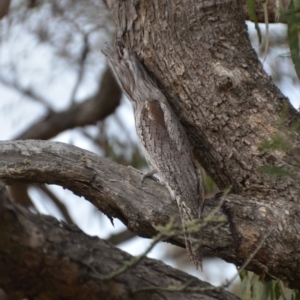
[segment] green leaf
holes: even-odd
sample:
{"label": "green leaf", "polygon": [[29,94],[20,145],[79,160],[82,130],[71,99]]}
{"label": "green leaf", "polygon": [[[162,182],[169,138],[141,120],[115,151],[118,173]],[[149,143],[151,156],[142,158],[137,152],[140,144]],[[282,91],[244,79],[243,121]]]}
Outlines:
{"label": "green leaf", "polygon": [[243,300],[250,300],[251,298],[251,281],[249,276],[245,276],[241,283],[239,293],[240,298]]}
{"label": "green leaf", "polygon": [[275,299],[278,300],[279,300],[279,299],[281,296],[281,290],[279,282],[277,281],[275,284],[274,290],[275,294]]}
{"label": "green leaf", "polygon": [[248,276],[248,271],[247,270],[243,270],[243,271],[239,273],[240,279],[242,282],[244,279],[245,278]]}
{"label": "green leaf", "polygon": [[[288,36],[290,49],[291,57],[298,77],[300,80],[300,62],[299,53],[300,35],[300,31],[299,24],[300,26],[299,7],[299,1],[297,0],[292,0],[290,3],[288,12],[285,14],[287,18],[288,32]],[[296,3],[297,5],[294,4]]]}
{"label": "green leaf", "polygon": [[274,290],[273,281],[271,281],[265,284],[269,286],[270,295],[270,299],[272,300],[275,300],[274,294]]}
{"label": "green leaf", "polygon": [[261,299],[268,299],[268,298],[270,294],[270,290],[271,288],[269,284],[267,283],[268,284],[263,284],[262,295]]}
{"label": "green leaf", "polygon": [[252,278],[252,299],[263,299],[261,298],[262,292],[262,284],[259,280],[259,278],[258,276],[254,274]]}
{"label": "green leaf", "polygon": [[264,57],[263,62],[264,62],[268,53],[269,47],[269,24],[268,13],[267,4],[267,0],[263,0],[265,1],[262,1],[264,14],[264,18],[266,31],[265,36],[265,44]]}
{"label": "green leaf", "polygon": [[262,41],[262,37],[259,25],[258,24],[257,17],[255,9],[255,0],[247,0],[247,4],[249,15],[250,20],[255,23],[255,29],[256,29],[259,41],[259,43],[260,45]]}
{"label": "green leaf", "polygon": [[295,291],[295,300],[300,300],[300,292],[299,291]]}

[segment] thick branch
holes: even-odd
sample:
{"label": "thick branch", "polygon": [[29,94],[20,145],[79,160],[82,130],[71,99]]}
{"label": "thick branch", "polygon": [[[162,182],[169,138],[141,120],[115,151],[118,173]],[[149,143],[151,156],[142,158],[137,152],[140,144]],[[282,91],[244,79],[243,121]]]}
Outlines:
{"label": "thick branch", "polygon": [[[134,268],[108,281],[103,281],[94,277],[107,275],[122,267],[126,261],[131,259],[130,255],[95,237],[89,237],[75,226],[69,226],[56,220],[52,217],[33,214],[19,206],[12,204],[8,198],[4,187],[1,183],[0,190],[0,285],[9,295],[13,299],[21,299],[25,298],[36,299],[131,299],[151,299],[156,293],[165,295],[164,299],[238,299],[226,291],[213,291],[210,285],[184,273],[167,266],[160,262],[147,258]],[[180,292],[168,293],[155,290],[160,287],[165,288],[169,286],[181,286],[190,282],[189,288],[203,288],[203,291],[194,293]],[[152,291],[135,293],[142,288],[152,288]]]}
{"label": "thick branch", "polygon": [[[287,179],[275,180],[258,170],[270,162],[275,166],[288,167],[290,171],[297,173],[299,168],[285,162],[289,155],[279,152],[261,153],[260,146],[263,141],[275,134],[286,137],[291,121],[299,120],[299,116],[287,100],[274,85],[271,79],[264,71],[250,43],[245,24],[245,16],[241,13],[243,1],[229,0],[209,1],[181,0],[179,4],[175,1],[161,1],[135,0],[121,1],[109,0],[108,3],[120,37],[127,48],[133,49],[159,83],[161,88],[186,129],[198,160],[221,190],[232,184],[234,192],[242,194],[260,193],[265,195],[266,191],[273,190],[292,201],[298,200],[294,196],[300,188],[299,178],[287,183]],[[297,135],[295,144],[300,142]]]}
{"label": "thick branch", "polygon": [[[99,88],[95,95],[88,99],[80,103],[73,104],[65,110],[61,112],[57,112],[49,111],[47,115],[41,120],[38,121],[17,137],[17,139],[49,139],[54,137],[63,131],[77,127],[93,124],[104,119],[115,111],[119,104],[121,99],[121,92],[109,69],[106,69],[99,84]],[[23,192],[27,193],[27,185],[14,185],[10,187],[10,192],[13,196],[15,202],[20,203],[27,206],[34,205],[28,195],[24,198]],[[31,97],[35,97],[39,99],[32,91],[24,90],[18,85],[14,87]],[[67,212],[62,212],[66,219],[69,219]],[[60,203],[55,202],[59,207]],[[26,203],[24,201],[25,198]]]}
{"label": "thick branch", "polygon": [[[111,218],[118,218],[133,232],[144,237],[153,237],[156,233],[154,226],[160,224],[166,224],[171,216],[179,222],[178,210],[175,203],[171,200],[167,189],[149,178],[141,185],[141,173],[134,169],[122,166],[76,147],[60,143],[28,140],[28,141],[0,142],[0,179],[9,184],[31,182],[57,184],[69,189],[79,196],[83,196]],[[204,229],[203,238],[203,247],[213,252],[218,256],[237,265],[242,265],[269,231],[273,229],[271,234],[247,268],[259,273],[269,274],[282,279],[289,287],[299,288],[300,273],[298,267],[300,260],[298,253],[300,245],[298,230],[298,216],[300,212],[300,206],[296,203],[286,204],[285,198],[276,198],[266,201],[264,197],[228,195],[219,214],[228,218],[229,223],[217,228],[214,224],[208,223]],[[206,199],[204,215],[206,215],[218,205],[220,199]],[[169,242],[182,246],[184,242],[180,237],[176,237]]]}

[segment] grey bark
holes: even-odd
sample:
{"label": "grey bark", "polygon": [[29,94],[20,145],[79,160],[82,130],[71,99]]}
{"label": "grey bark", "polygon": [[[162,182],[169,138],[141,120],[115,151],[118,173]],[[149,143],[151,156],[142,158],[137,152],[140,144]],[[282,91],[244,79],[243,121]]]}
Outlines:
{"label": "grey bark", "polygon": [[[167,189],[151,179],[146,179],[144,184],[140,184],[142,173],[132,168],[124,167],[92,153],[73,146],[60,143],[28,140],[28,141],[0,142],[0,179],[9,184],[28,182],[57,184],[69,189],[79,196],[83,196],[111,218],[118,218],[133,232],[143,237],[152,238],[156,233],[155,226],[159,224],[166,224],[172,216],[180,224],[178,210]],[[203,248],[212,252],[217,256],[237,265],[242,265],[268,233],[273,229],[270,235],[259,251],[249,264],[248,269],[257,273],[274,276],[284,281],[285,284],[293,288],[299,288],[300,273],[298,268],[299,260],[299,227],[298,216],[300,212],[299,203],[287,203],[284,198],[276,198],[272,200],[271,195],[264,196],[231,194],[226,196],[225,201],[218,215],[228,218],[228,223],[216,229],[216,225],[209,222],[203,231]],[[205,216],[218,205],[220,199],[206,199],[204,214]],[[179,237],[174,237],[168,241],[184,248],[184,240]]]}
{"label": "grey bark", "polygon": [[[107,1],[117,28],[118,35],[127,48],[135,52],[148,70],[159,83],[161,89],[181,121],[189,137],[198,161],[221,189],[232,186],[233,195],[228,196],[227,213],[232,219],[232,235],[238,237],[229,256],[239,257],[235,264],[241,264],[253,250],[266,229],[277,221],[276,229],[252,263],[250,268],[280,278],[292,287],[299,287],[297,280],[297,262],[291,270],[288,260],[298,260],[299,253],[298,224],[296,217],[299,213],[299,194],[300,182],[298,174],[299,170],[299,136],[297,132],[291,133],[291,127],[300,120],[298,114],[288,101],[274,85],[271,79],[264,71],[249,41],[242,7],[246,2],[233,0],[203,1],[185,0],[179,1],[118,1]],[[260,144],[276,135],[284,139],[289,147],[288,151],[276,150],[263,151]],[[286,177],[272,177],[260,170],[267,165],[279,167],[293,175]],[[219,256],[224,256],[213,246]],[[233,203],[237,198],[239,203]]]}
{"label": "grey bark", "polygon": [[[118,32],[126,47],[136,52],[139,58],[158,81],[162,90],[184,126],[189,136],[197,158],[206,171],[222,190],[232,184],[235,193],[246,194],[257,193],[265,195],[266,191],[273,190],[283,196],[291,195],[289,200],[297,200],[293,196],[300,186],[297,180],[287,186],[287,180],[277,181],[260,172],[259,168],[267,164],[271,159],[275,165],[283,163],[286,156],[275,153],[260,153],[260,143],[276,133],[285,136],[290,123],[298,119],[298,114],[264,71],[250,43],[244,21],[245,17],[242,13],[242,1],[205,1],[183,0],[178,4],[173,1],[111,1],[109,3]],[[282,123],[283,117],[285,122],[280,128],[276,124]],[[299,168],[290,166],[295,172]]]}
{"label": "grey bark", "polygon": [[[283,168],[296,175],[299,171],[299,137],[297,131],[289,138],[291,124],[300,119],[297,113],[264,72],[249,42],[242,12],[245,1],[201,1],[183,0],[179,2],[154,0],[118,1],[108,0],[112,14],[124,43],[135,52],[148,70],[157,80],[161,89],[181,121],[192,143],[197,158],[221,189],[233,185],[233,193],[227,196],[219,214],[228,217],[228,223],[218,229],[208,223],[203,232],[203,246],[228,261],[241,265],[250,255],[264,237],[273,229],[263,246],[249,264],[248,269],[282,279],[290,287],[299,288],[299,241],[299,176],[275,178],[259,171],[261,167],[270,164]],[[169,197],[167,190],[151,180],[141,186],[139,172],[115,164],[90,153],[67,145],[35,141],[18,142],[2,142],[0,149],[0,176],[6,183],[31,182],[59,184],[86,198],[112,218],[117,217],[134,232],[145,237],[152,237],[155,233],[154,225],[167,223],[171,215],[179,218],[176,206]],[[275,134],[287,139],[290,151],[260,151],[261,142]],[[218,203],[218,199],[206,199],[204,214],[208,214]],[[183,247],[184,241],[177,237],[169,241]]]}
{"label": "grey bark", "polygon": [[[211,290],[212,286],[184,273],[167,266],[160,262],[146,258],[136,267],[108,281],[98,277],[108,275],[122,267],[125,263],[131,259],[130,255],[95,237],[89,237],[75,226],[70,226],[65,223],[61,223],[52,217],[40,215],[34,215],[22,207],[11,203],[8,198],[5,187],[1,182],[0,191],[0,285],[9,295],[10,299],[41,299],[45,300],[68,299],[98,299],[108,299],[112,300],[133,299],[236,299],[232,294],[221,290],[217,291]],[[165,288],[169,286],[181,286],[190,282],[189,289],[195,288],[204,290],[198,292],[169,292],[159,291],[158,287]],[[151,290],[141,292],[144,287]]]}

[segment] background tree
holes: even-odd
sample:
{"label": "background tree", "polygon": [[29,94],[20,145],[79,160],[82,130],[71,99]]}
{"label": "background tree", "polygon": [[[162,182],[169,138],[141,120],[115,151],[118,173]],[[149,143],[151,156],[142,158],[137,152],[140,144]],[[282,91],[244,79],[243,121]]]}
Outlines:
{"label": "background tree", "polygon": [[[132,48],[159,84],[188,133],[199,162],[221,191],[231,186],[231,193],[226,195],[218,216],[222,216],[229,221],[221,227],[209,222],[204,229],[203,247],[215,255],[240,266],[249,259],[256,249],[260,248],[246,268],[257,273],[281,279],[287,286],[298,288],[299,277],[298,264],[297,222],[299,181],[298,176],[298,134],[294,127],[298,120],[298,114],[265,73],[251,47],[245,25],[244,4],[230,1],[211,3],[182,0],[178,3],[156,1],[106,1],[119,34],[128,48]],[[1,222],[1,286],[16,300],[25,297],[50,299],[74,297],[80,299],[105,297],[115,299],[151,296],[156,297],[199,298],[201,294],[221,299],[234,297],[220,290],[198,290],[204,286],[195,279],[147,259],[121,275],[113,276],[113,272],[121,268],[129,257],[101,241],[86,236],[75,227],[57,222],[52,218],[34,215],[10,203],[2,187]],[[30,140],[25,142],[1,142],[0,178],[10,185],[11,197],[29,208],[32,198],[25,194],[27,183],[45,183],[58,184],[89,200],[110,218],[118,218],[135,234],[149,238],[156,235],[158,224],[167,225],[171,216],[178,220],[176,204],[171,201],[166,190],[151,180],[140,186],[140,172],[113,163],[90,153],[67,145]],[[44,3],[31,0],[29,8],[17,3],[11,7],[2,39],[9,34],[9,28],[24,22],[39,40],[51,44],[66,64],[77,67],[77,74],[69,98],[69,108],[56,112],[51,105],[51,101],[17,77],[20,65],[15,62],[5,65],[10,74],[1,74],[1,82],[44,106],[44,116],[15,139],[48,139],[67,129],[92,124],[107,117],[120,103],[121,94],[109,71],[105,71],[99,83],[94,85],[95,93],[78,102],[76,100],[87,77],[87,68],[99,59],[99,52],[90,50],[103,47],[99,42],[113,33],[103,4],[96,2],[58,2]],[[85,129],[80,133],[99,144],[102,154],[126,165],[132,160],[136,167],[144,165],[135,143],[127,154],[119,154],[129,146],[120,139],[109,137],[102,122],[97,132]],[[66,209],[50,190],[40,186],[35,186],[58,204],[68,223],[74,223]],[[219,205],[220,198],[211,196],[206,202],[205,215]],[[186,289],[171,295],[163,289],[170,285]],[[182,237],[174,235],[167,240],[183,247]],[[271,21],[277,6],[268,6]],[[82,48],[76,52],[74,46],[79,40]],[[53,23],[45,25],[45,14]],[[261,18],[260,7],[257,7],[257,19]],[[194,287],[199,288],[196,292],[186,294]],[[155,272],[164,274],[164,281]],[[43,9],[45,13],[40,16],[37,11]],[[62,26],[66,30],[60,35]]]}

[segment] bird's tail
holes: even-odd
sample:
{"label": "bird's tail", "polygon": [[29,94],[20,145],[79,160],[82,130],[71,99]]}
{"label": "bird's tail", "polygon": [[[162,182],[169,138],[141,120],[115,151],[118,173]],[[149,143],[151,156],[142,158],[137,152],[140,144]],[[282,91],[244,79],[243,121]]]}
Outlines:
{"label": "bird's tail", "polygon": [[176,199],[177,201],[178,206],[183,228],[185,233],[185,241],[187,253],[189,260],[195,264],[196,268],[200,267],[202,271],[202,254],[201,247],[202,237],[201,230],[200,230],[196,232],[188,232],[192,230],[193,229],[186,226],[188,222],[198,218],[198,213],[196,212],[192,212],[190,208],[186,206],[185,202],[180,199]]}

